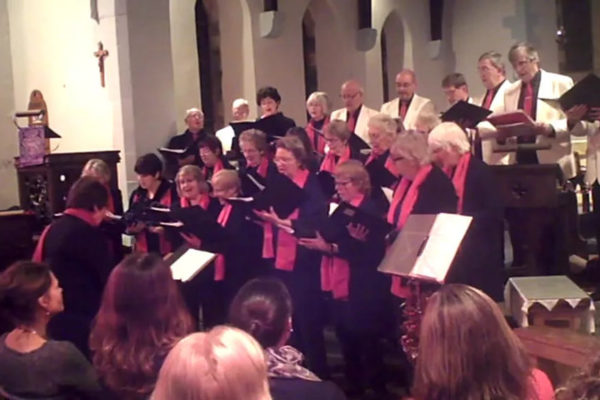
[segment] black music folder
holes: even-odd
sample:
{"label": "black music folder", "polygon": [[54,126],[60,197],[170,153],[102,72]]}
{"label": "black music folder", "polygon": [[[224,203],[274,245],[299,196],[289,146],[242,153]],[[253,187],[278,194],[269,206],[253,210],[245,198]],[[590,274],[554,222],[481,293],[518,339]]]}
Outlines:
{"label": "black music folder", "polygon": [[317,174],[317,178],[319,182],[321,189],[323,193],[328,199],[332,197],[336,192],[335,184],[335,180],[333,176],[330,172],[326,171],[319,171]]}
{"label": "black music folder", "polygon": [[212,215],[199,206],[193,206],[191,207],[179,208],[171,210],[167,215],[168,220],[160,221],[159,226],[178,231],[179,232],[192,234],[203,240],[216,241],[222,240],[226,238],[226,234],[223,227],[218,223]]}
{"label": "black music folder", "polygon": [[[561,108],[565,111],[576,105],[585,105],[589,108],[594,107],[600,107],[600,78],[594,74],[592,72],[577,83],[560,97],[559,101]],[[590,121],[594,120],[589,117],[589,110],[584,119]]]}
{"label": "black music folder", "polygon": [[374,215],[351,205],[345,202],[341,202],[329,216],[329,223],[339,227],[345,227],[350,224],[363,225],[368,231],[368,237],[371,239],[376,238],[383,240],[394,228],[394,226],[388,223],[383,216]]}
{"label": "black music folder", "polygon": [[472,217],[453,214],[442,213],[435,215],[411,215],[387,252],[384,258],[378,267],[378,271],[389,274],[443,283],[457,251],[472,221]]}
{"label": "black music folder", "polygon": [[442,122],[455,122],[460,124],[464,128],[474,129],[477,124],[487,118],[492,112],[491,110],[460,100],[441,115]]}

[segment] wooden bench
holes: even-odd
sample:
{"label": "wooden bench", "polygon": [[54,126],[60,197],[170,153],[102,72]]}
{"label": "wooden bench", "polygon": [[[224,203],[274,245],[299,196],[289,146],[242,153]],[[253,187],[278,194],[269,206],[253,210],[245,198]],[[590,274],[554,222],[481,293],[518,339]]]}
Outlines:
{"label": "wooden bench", "polygon": [[531,326],[524,328],[518,328],[514,330],[530,356],[535,359],[539,367],[545,371],[556,386],[563,383],[574,371],[587,365],[600,351],[600,337],[579,333],[566,329],[537,326]]}

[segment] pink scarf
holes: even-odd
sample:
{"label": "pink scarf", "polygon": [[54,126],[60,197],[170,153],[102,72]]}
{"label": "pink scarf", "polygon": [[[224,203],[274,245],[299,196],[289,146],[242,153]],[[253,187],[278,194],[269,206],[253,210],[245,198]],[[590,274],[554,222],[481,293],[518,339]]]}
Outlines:
{"label": "pink scarf", "polygon": [[[146,231],[144,230],[136,235],[135,251],[139,252],[146,253],[148,252],[148,246],[146,238]],[[171,244],[166,238],[164,234],[159,234],[159,250],[161,255],[171,252]],[[159,200],[159,204],[166,206],[167,208],[171,208],[172,204],[171,205],[172,200],[171,191],[173,189],[168,189]],[[134,198],[134,202],[137,202],[139,200],[139,196]]]}
{"label": "pink scarf", "polygon": [[[280,228],[277,233],[277,249],[275,257],[275,268],[280,270],[293,271],[296,258],[297,248],[297,239],[291,234]],[[309,175],[309,170],[299,170],[293,180],[294,183],[301,188],[304,188]],[[297,207],[287,219],[293,220],[297,219],[299,215],[299,209]]]}
{"label": "pink scarf", "polygon": [[[198,204],[202,209],[207,210],[210,203],[210,197],[206,194],[202,194],[198,203]],[[191,207],[192,205],[189,199],[183,198],[184,197],[180,198],[180,206],[183,208]]]}
{"label": "pink scarf", "polygon": [[[93,217],[93,212],[88,210],[73,208],[69,208],[64,211],[63,215],[69,215],[74,216],[82,220],[92,226],[96,228],[99,224],[99,222],[95,221]],[[37,262],[43,262],[44,256],[43,251],[47,235],[52,225],[46,226],[41,235],[32,257],[32,261]]]}
{"label": "pink scarf", "polygon": [[333,174],[335,167],[345,161],[350,160],[351,153],[350,146],[346,145],[342,155],[341,155],[336,163],[336,155],[330,150],[325,157],[320,167],[320,171],[325,171],[329,172]]}
{"label": "pink scarf", "polygon": [[[432,170],[431,164],[420,168],[420,169],[412,182],[408,178],[403,177],[393,196],[392,203],[387,216],[388,223],[395,224],[398,229],[401,230],[411,213],[419,197],[419,188]],[[404,284],[402,277],[397,276],[393,276],[392,281],[391,292],[398,297],[407,298],[410,292],[410,288]],[[398,221],[394,221],[397,207],[401,205],[400,214]]]}
{"label": "pink scarf", "polygon": [[[224,255],[220,254],[216,257],[215,266],[214,281],[220,281],[224,280],[225,276],[226,261]],[[225,227],[228,221],[231,214],[232,208],[232,204],[227,204],[223,206],[217,220],[217,222],[223,227]]]}
{"label": "pink scarf", "polygon": [[471,153],[466,151],[461,157],[456,167],[453,178],[452,175],[452,170],[449,168],[445,168],[444,171],[448,177],[450,177],[455,188],[456,193],[458,197],[458,213],[462,215],[463,209],[463,204],[466,178],[467,176],[471,158]]}
{"label": "pink scarf", "polygon": [[265,178],[267,177],[269,161],[266,157],[263,157],[259,165],[258,164],[257,172],[261,177]]}
{"label": "pink scarf", "polygon": [[[350,269],[349,263],[344,259],[336,256],[324,255],[321,262],[321,286],[323,291],[328,291],[332,292],[333,298],[339,300],[347,299],[349,297]],[[361,195],[349,203],[356,208],[364,201],[364,195]]]}

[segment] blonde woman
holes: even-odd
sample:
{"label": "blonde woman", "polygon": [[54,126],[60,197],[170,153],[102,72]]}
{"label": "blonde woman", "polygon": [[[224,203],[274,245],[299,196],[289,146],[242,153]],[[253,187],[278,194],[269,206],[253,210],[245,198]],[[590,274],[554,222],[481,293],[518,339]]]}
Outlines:
{"label": "blonde woman", "polygon": [[248,334],[236,328],[218,326],[205,333],[194,333],[181,340],[168,355],[160,371],[155,390],[151,398],[155,400],[201,400],[216,399],[239,400],[271,400],[268,385],[265,357],[261,346]]}

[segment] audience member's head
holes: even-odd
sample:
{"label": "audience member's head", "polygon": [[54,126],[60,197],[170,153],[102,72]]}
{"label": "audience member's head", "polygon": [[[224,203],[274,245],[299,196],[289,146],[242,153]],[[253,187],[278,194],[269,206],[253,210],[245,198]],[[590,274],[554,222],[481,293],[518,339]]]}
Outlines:
{"label": "audience member's head", "polygon": [[201,168],[195,165],[184,165],[179,170],[175,178],[177,192],[180,197],[190,200],[196,199],[199,196],[209,192],[209,188]]}
{"label": "audience member's head", "polygon": [[290,337],[292,308],[290,295],[286,287],[281,281],[274,279],[261,278],[249,281],[241,288],[231,303],[229,311],[229,323],[234,326],[249,333],[260,343],[263,348],[279,347],[284,345]]}
{"label": "audience member's head", "polygon": [[110,168],[106,162],[100,159],[90,159],[85,165],[82,170],[81,176],[90,176],[94,177],[99,180],[102,184],[106,185],[110,182],[111,176]]}
{"label": "audience member's head", "polygon": [[3,320],[10,322],[18,329],[32,329],[32,326],[47,323],[52,316],[63,311],[63,303],[62,290],[57,279],[46,264],[27,261],[21,261],[13,264],[0,274],[0,314]]}
{"label": "audience member's head", "polygon": [[213,399],[230,400],[270,400],[265,357],[260,345],[248,334],[236,328],[218,326],[207,332],[195,333],[184,338],[172,349],[161,368],[156,387],[152,396],[152,400],[209,400]]}
{"label": "audience member's head", "polygon": [[363,102],[364,90],[360,83],[355,80],[349,80],[344,82],[341,87],[340,96],[342,99],[345,107],[348,112],[354,112],[361,106]]}
{"label": "audience member's head", "polygon": [[265,117],[273,115],[279,112],[279,106],[281,102],[281,97],[277,89],[270,86],[259,88],[257,93],[256,100],[261,109],[261,116]]}
{"label": "audience member's head", "polygon": [[330,114],[331,104],[328,95],[324,92],[318,91],[310,94],[306,102],[307,110],[311,118],[317,121],[321,120]]}
{"label": "audience member's head", "polygon": [[213,167],[221,158],[223,153],[221,141],[216,136],[212,135],[207,135],[199,144],[199,154],[202,161],[207,167]]}
{"label": "audience member's head", "polygon": [[408,69],[404,69],[396,75],[395,80],[396,90],[400,101],[409,101],[413,96],[415,92],[417,85],[416,75],[413,70]]}
{"label": "audience member's head", "polygon": [[584,368],[578,371],[569,377],[565,385],[556,390],[556,400],[600,400],[600,355],[597,354],[592,358],[590,363]]}
{"label": "audience member's head", "polygon": [[528,356],[519,340],[509,327],[499,307],[485,294],[479,290],[462,284],[447,284],[429,298],[421,325],[419,341],[419,353],[416,366],[413,393],[418,400],[457,399],[528,399],[531,368]]}
{"label": "audience member's head", "polygon": [[194,108],[187,109],[186,112],[185,118],[184,120],[187,126],[189,131],[193,133],[197,133],[203,129],[204,125],[204,115],[202,111],[198,108]]}
{"label": "audience member's head", "polygon": [[493,51],[484,52],[479,58],[478,63],[478,70],[480,78],[486,89],[490,90],[493,89],[505,80],[505,67],[500,53]]}
{"label": "audience member's head", "polygon": [[468,86],[465,79],[464,75],[460,73],[451,73],[443,78],[442,83],[442,89],[446,97],[449,104],[452,105],[456,103],[461,100],[463,101],[467,101],[469,97],[469,93]]}
{"label": "audience member's head", "polygon": [[87,211],[91,213],[94,225],[99,225],[104,218],[107,208],[109,194],[105,186],[96,178],[90,176],[86,176],[78,179],[71,187],[67,196],[66,207],[69,209],[78,209]]}
{"label": "audience member's head", "polygon": [[470,152],[470,144],[464,131],[455,122],[443,122],[431,131],[428,137],[428,142],[430,154],[433,161],[440,166],[444,168],[451,168],[457,165],[463,154]]}
{"label": "audience member's head", "polygon": [[157,254],[131,254],[114,268],[110,275],[104,290],[103,298],[90,335],[90,347],[93,353],[93,363],[99,374],[109,388],[125,397],[139,397],[147,394],[152,390],[162,361],[171,347],[191,330],[191,320],[169,268]]}
{"label": "audience member's head", "polygon": [[380,155],[389,150],[397,134],[397,124],[393,118],[383,113],[378,113],[370,118],[368,122],[368,134],[373,153],[376,155]]}
{"label": "audience member's head", "polygon": [[233,121],[244,121],[248,119],[250,111],[249,104],[247,100],[242,98],[238,98],[233,101],[232,106],[232,113]]}

